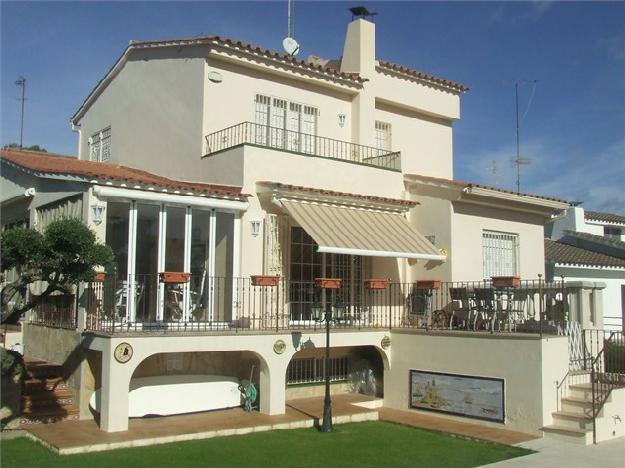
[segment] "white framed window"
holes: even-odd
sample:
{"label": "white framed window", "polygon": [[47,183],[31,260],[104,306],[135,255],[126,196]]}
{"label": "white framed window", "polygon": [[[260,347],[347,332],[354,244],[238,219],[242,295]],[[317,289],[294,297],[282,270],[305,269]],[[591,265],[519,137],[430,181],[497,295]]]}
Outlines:
{"label": "white framed window", "polygon": [[315,136],[317,132],[317,120],[319,113],[317,108],[299,103],[290,101],[280,98],[257,94],[255,98],[255,121],[256,127],[255,142],[276,148],[284,148],[295,152],[315,153]]}
{"label": "white framed window", "polygon": [[518,234],[484,230],[482,234],[483,274],[483,278],[487,279],[496,276],[514,276],[518,274],[518,258],[519,238]]}
{"label": "white framed window", "polygon": [[111,126],[94,133],[88,140],[89,148],[89,161],[106,162],[110,160],[111,152]]}
{"label": "white framed window", "polygon": [[615,239],[620,240],[621,236],[621,228],[612,226],[604,226],[604,236],[606,237]]}
{"label": "white framed window", "polygon": [[375,121],[375,144],[376,148],[390,151],[392,146],[391,145],[391,125],[392,124],[380,121]]}

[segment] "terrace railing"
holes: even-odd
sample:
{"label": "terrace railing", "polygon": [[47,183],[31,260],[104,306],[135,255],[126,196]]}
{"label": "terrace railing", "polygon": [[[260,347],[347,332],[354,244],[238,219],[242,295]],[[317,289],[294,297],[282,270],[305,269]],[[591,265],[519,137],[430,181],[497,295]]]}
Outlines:
{"label": "terrace railing", "polygon": [[75,329],[77,325],[77,311],[76,296],[73,294],[63,294],[59,295],[52,295],[48,296],[40,302],[29,312],[28,323],[45,326],[69,329]]}
{"label": "terrace railing", "polygon": [[[90,283],[85,290],[86,329],[108,333],[127,332],[225,331],[229,332],[298,329],[319,329],[324,327],[313,319],[313,312],[320,308],[333,308],[339,319],[333,326],[337,328],[368,329],[410,328],[428,330],[448,330],[468,332],[558,334],[566,327],[570,292],[562,282],[524,281],[517,288],[495,288],[489,281],[453,283],[441,283],[435,288],[424,288],[418,283],[388,283],[384,289],[369,289],[362,285],[323,291],[315,287],[313,282],[281,280],[274,286],[257,286],[248,278],[191,276],[188,282],[177,284],[161,284],[158,275],[137,275],[121,282],[111,278],[102,283]],[[128,307],[130,296],[134,296],[134,311]]]}
{"label": "terrace railing", "polygon": [[397,171],[401,171],[401,153],[387,150],[290,130],[247,122],[243,122],[210,134],[205,137],[207,146],[207,155],[213,154],[243,144],[249,144],[278,150],[319,157],[338,160]]}

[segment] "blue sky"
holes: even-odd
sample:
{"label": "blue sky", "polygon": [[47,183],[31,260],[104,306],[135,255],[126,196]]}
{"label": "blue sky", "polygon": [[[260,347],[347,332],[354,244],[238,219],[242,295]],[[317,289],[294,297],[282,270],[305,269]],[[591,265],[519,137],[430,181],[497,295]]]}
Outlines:
{"label": "blue sky", "polygon": [[[301,44],[300,58],[312,53],[326,57],[340,56],[347,22],[351,19],[347,7],[362,4],[377,12],[377,56],[469,85],[471,90],[462,97],[462,119],[454,125],[455,178],[514,189],[515,171],[510,162],[515,153],[514,88],[515,80],[538,80],[534,90],[531,83],[521,85],[521,156],[532,159],[532,164],[522,170],[522,191],[583,201],[586,208],[625,214],[625,2],[313,2],[295,1],[295,36]],[[27,78],[27,93],[24,144],[39,144],[51,151],[75,155],[76,137],[67,123],[86,95],[111,66],[131,39],[175,38],[206,34],[218,34],[279,50],[286,31],[286,2],[1,2],[1,72],[2,120],[0,142],[4,144],[19,140],[19,90],[13,83],[20,74]]]}

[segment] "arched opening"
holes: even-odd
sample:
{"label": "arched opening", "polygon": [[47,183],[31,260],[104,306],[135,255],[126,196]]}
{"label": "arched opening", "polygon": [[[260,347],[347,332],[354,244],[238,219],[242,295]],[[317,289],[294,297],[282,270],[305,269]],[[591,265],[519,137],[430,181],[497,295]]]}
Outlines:
{"label": "arched opening", "polygon": [[[330,390],[333,395],[352,393],[358,393],[378,398],[382,398],[384,394],[384,376],[385,362],[380,352],[375,346],[355,346],[351,347],[330,347]],[[286,400],[323,396],[325,391],[325,348],[303,348],[294,354],[288,366],[286,374]]]}

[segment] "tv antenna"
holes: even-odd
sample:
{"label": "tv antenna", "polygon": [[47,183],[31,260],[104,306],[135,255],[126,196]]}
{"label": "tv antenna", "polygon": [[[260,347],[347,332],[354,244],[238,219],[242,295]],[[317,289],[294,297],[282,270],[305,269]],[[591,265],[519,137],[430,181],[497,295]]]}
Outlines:
{"label": "tv antenna", "polygon": [[299,51],[300,46],[297,42],[293,37],[293,24],[294,20],[293,7],[293,0],[288,0],[288,16],[287,37],[283,40],[282,44],[284,49],[289,56],[295,56]]}
{"label": "tv antenna", "polygon": [[15,81],[15,85],[22,88],[21,97],[16,99],[21,101],[21,115],[20,134],[20,138],[19,149],[21,150],[23,147],[23,138],[24,116],[24,105],[26,98],[25,96],[26,78],[21,76]]}
{"label": "tv antenna", "polygon": [[[520,188],[521,180],[521,165],[530,165],[532,161],[528,158],[520,157],[520,134],[519,111],[519,85],[529,81],[515,81],[515,100],[516,122],[516,157],[511,161],[516,166],[517,176],[516,181],[517,189],[517,193],[521,192]],[[527,115],[531,101],[531,99],[523,116]],[[534,92],[536,84],[536,80],[531,81],[534,85]],[[532,93],[532,100],[533,98],[533,91]]]}

